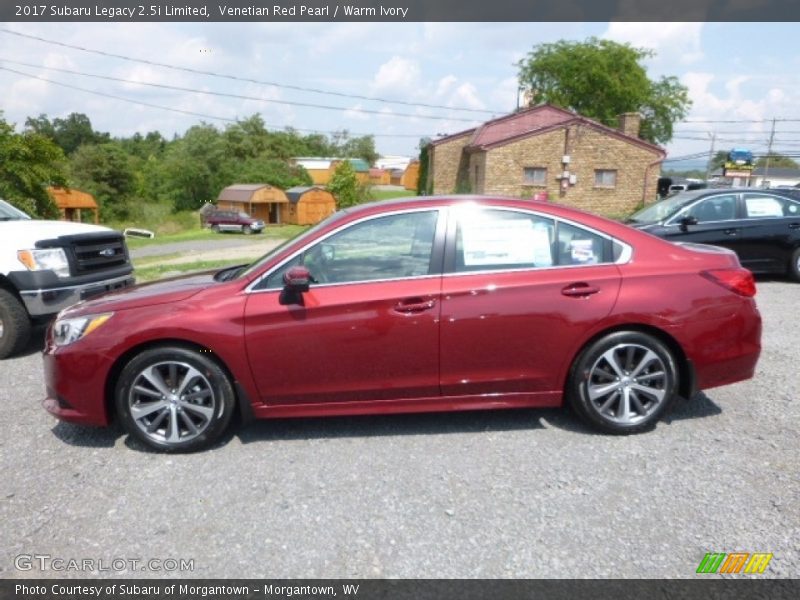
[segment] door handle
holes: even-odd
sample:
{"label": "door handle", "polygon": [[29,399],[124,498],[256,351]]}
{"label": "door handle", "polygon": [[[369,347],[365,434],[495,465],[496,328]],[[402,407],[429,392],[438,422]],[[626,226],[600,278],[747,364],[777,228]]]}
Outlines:
{"label": "door handle", "polygon": [[409,298],[401,301],[394,306],[394,311],[405,314],[417,313],[432,309],[436,303],[436,299],[424,300],[421,298]]}
{"label": "door handle", "polygon": [[800,223],[792,223],[788,225],[790,229],[799,229],[800,227]]}
{"label": "door handle", "polygon": [[601,292],[599,288],[591,286],[589,284],[581,282],[582,283],[574,283],[564,287],[561,291],[562,295],[570,297],[586,297]]}
{"label": "door handle", "polygon": [[722,232],[726,235],[733,236],[737,235],[739,230],[737,229],[732,228],[730,229],[726,229]]}

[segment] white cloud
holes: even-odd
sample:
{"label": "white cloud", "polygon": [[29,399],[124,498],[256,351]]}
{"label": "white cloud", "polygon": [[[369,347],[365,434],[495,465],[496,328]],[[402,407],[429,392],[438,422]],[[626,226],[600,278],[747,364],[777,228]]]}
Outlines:
{"label": "white cloud", "polygon": [[620,22],[612,22],[602,37],[621,43],[628,43],[637,48],[645,48],[655,51],[657,60],[668,62],[676,61],[683,64],[691,64],[703,59],[701,40],[704,23],[656,22],[642,23]]}
{"label": "white cloud", "polygon": [[398,97],[407,97],[413,95],[420,85],[421,72],[419,65],[416,61],[398,56],[394,56],[380,66],[370,87],[373,93],[378,94],[392,93]]}

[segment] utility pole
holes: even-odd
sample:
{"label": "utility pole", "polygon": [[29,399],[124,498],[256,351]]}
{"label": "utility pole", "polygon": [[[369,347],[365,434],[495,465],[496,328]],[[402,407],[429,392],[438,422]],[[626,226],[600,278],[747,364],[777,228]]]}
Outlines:
{"label": "utility pole", "polygon": [[764,175],[762,182],[762,187],[768,187],[764,184],[768,183],[769,168],[773,142],[774,140],[776,119],[773,117],[772,122],[771,130],[765,162]]}
{"label": "utility pole", "polygon": [[707,163],[705,178],[706,184],[709,181],[712,164],[712,162],[714,159],[715,141],[716,133],[712,132],[710,135],[711,141],[709,156]]}

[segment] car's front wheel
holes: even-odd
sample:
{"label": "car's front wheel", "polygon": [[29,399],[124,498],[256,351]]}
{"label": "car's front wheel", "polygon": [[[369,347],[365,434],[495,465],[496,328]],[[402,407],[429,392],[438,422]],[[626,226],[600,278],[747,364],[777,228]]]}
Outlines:
{"label": "car's front wheel", "polygon": [[225,371],[213,360],[197,351],[181,347],[169,346],[145,350],[133,358],[122,370],[116,388],[116,400],[117,414],[128,433],[152,448],[163,451],[190,452],[206,447],[219,438],[230,422],[235,404],[235,394]]}
{"label": "car's front wheel", "polygon": [[242,230],[244,234],[249,235],[253,233],[253,230],[250,225],[244,225]]}
{"label": "car's front wheel", "polygon": [[800,282],[800,248],[797,248],[793,253],[789,265],[789,274],[795,281]]}
{"label": "car's front wheel", "polygon": [[678,388],[678,371],[673,353],[664,343],[649,334],[633,331],[622,331],[609,334],[595,341],[582,351],[573,366],[566,390],[568,401],[580,416],[591,425],[607,433],[624,434],[635,433],[652,428],[673,402]]}

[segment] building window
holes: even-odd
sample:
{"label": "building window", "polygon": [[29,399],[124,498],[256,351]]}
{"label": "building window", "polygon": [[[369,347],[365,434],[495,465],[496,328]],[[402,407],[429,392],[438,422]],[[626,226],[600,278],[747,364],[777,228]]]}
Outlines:
{"label": "building window", "polygon": [[525,167],[523,170],[523,176],[524,184],[529,185],[538,185],[542,186],[546,185],[546,175],[547,171],[546,168],[536,167]]}
{"label": "building window", "polygon": [[595,171],[595,187],[603,187],[612,188],[616,186],[617,170],[607,170],[599,169]]}

